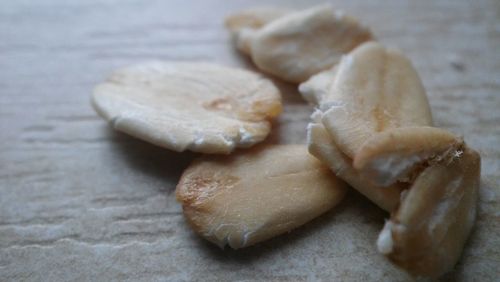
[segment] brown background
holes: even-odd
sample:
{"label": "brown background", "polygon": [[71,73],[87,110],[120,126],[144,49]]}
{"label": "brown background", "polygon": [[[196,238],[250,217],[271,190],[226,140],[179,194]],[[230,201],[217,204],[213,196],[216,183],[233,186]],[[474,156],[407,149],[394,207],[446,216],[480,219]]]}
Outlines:
{"label": "brown background", "polygon": [[[242,8],[273,3],[298,8],[308,7],[321,1],[138,1],[62,1],[16,1],[0,1],[0,280],[210,280],[270,280],[403,281],[409,278],[376,253],[374,243],[387,215],[353,191],[336,210],[293,232],[251,248],[239,251],[221,250],[194,235],[184,221],[180,206],[175,202],[174,190],[180,174],[194,155],[172,153],[112,131],[91,109],[88,98],[92,88],[115,68],[149,59],[214,61],[226,65],[252,68],[250,63],[234,51],[222,24],[224,15]],[[499,277],[500,257],[500,207],[499,203],[500,155],[500,2],[496,0],[459,1],[404,1],[333,1],[334,5],[357,17],[370,26],[380,41],[400,49],[412,59],[426,87],[437,125],[464,135],[468,144],[481,152],[483,168],[479,218],[474,232],[455,271],[445,278],[456,281],[492,281]],[[285,113],[281,116],[269,141],[275,143],[300,143],[305,141],[305,127],[312,109],[304,103],[291,85],[280,84],[286,103]]]}

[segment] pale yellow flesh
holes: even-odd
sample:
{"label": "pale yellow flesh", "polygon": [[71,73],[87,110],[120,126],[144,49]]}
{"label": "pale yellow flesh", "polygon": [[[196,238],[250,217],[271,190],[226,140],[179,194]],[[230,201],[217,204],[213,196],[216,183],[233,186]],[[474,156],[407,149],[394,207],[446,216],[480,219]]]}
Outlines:
{"label": "pale yellow flesh", "polygon": [[381,186],[387,186],[399,181],[407,181],[411,180],[411,174],[418,166],[430,161],[434,162],[438,162],[442,161],[450,155],[460,155],[462,152],[460,148],[463,144],[463,140],[448,131],[432,127],[419,126],[415,127],[402,127],[393,129],[389,129],[377,134],[365,141],[356,154],[353,163],[354,168],[359,171],[366,177],[370,179],[375,184]]}
{"label": "pale yellow flesh", "polygon": [[263,140],[270,131],[270,120],[281,112],[281,99],[279,91],[272,82],[255,73],[206,63],[151,62],[118,70],[105,82],[96,87],[92,96],[92,104],[98,113],[113,124],[114,128],[151,143],[176,151],[189,150],[206,153],[228,153],[238,147],[248,147]]}
{"label": "pale yellow flesh", "polygon": [[431,112],[425,92],[417,73],[408,59],[398,52],[385,48],[380,43],[370,42],[360,46],[344,57],[338,66],[333,83],[321,102],[320,107],[324,112],[322,121],[328,131],[341,151],[352,158],[364,142],[375,134],[393,128],[411,126],[432,126]]}
{"label": "pale yellow flesh", "polygon": [[208,240],[222,247],[226,245],[236,249],[249,246],[289,231],[300,226],[334,207],[343,197],[346,190],[346,184],[334,176],[329,169],[308,153],[306,145],[276,145],[248,150],[228,156],[214,156],[201,158],[192,164],[184,173],[177,187],[177,199],[182,203],[185,216],[196,232]]}
{"label": "pale yellow flesh", "polygon": [[392,261],[412,274],[421,276],[438,277],[452,269],[459,258],[466,240],[475,221],[477,196],[479,187],[480,169],[480,159],[478,153],[470,149],[466,149],[462,155],[448,164],[437,164],[429,167],[420,174],[402,201],[401,205],[386,226],[386,235],[391,234],[384,240],[390,240],[390,247],[384,251]]}

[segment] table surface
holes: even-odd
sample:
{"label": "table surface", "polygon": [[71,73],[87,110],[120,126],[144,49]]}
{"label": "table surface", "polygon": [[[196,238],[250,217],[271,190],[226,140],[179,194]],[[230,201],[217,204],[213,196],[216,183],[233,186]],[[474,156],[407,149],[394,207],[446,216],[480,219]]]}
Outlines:
{"label": "table surface", "polygon": [[[89,98],[92,88],[117,67],[152,59],[206,61],[252,69],[251,63],[235,51],[222,24],[224,15],[243,8],[273,4],[302,9],[321,1],[142,1],[138,0],[110,1],[18,1],[0,2],[0,280],[104,280],[256,280],[404,281],[410,278],[377,253],[374,243],[387,215],[354,191],[337,208],[297,230],[253,247],[237,251],[220,249],[194,235],[185,222],[174,196],[175,186],[183,170],[196,155],[191,153],[173,153],[113,131],[90,107]],[[482,179],[478,220],[474,231],[455,270],[444,278],[453,281],[493,281],[500,276],[500,2],[496,0],[459,1],[455,0],[431,1],[354,1],[332,1],[335,6],[357,17],[370,26],[380,41],[400,49],[412,59],[427,89],[436,124],[464,136],[469,145],[479,150],[482,156]],[[277,82],[284,94],[285,111],[276,124],[268,143],[304,143],[307,123],[312,109],[299,96],[294,85]]]}

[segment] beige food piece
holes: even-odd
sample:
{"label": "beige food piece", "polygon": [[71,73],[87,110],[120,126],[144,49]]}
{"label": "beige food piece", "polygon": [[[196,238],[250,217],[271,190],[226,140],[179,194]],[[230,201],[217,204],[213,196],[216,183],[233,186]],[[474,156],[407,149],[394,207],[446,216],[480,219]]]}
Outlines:
{"label": "beige food piece", "polygon": [[[359,151],[355,162],[360,170],[351,165],[351,159],[340,151],[320,121],[322,113],[318,110],[308,128],[309,151],[332,169],[336,174],[379,206],[393,214],[391,220],[387,221],[377,240],[378,250],[389,257],[394,263],[416,276],[438,277],[452,269],[458,259],[475,220],[477,196],[480,177],[480,158],[476,152],[466,147],[463,140],[444,130],[427,127],[410,127],[393,129],[379,134],[366,141]],[[385,187],[373,184],[372,175],[365,172],[368,167],[385,178],[387,173],[396,171],[394,175],[389,175],[391,186]],[[396,175],[407,178],[409,184],[394,181]]]}
{"label": "beige food piece", "polygon": [[432,162],[439,162],[451,157],[458,157],[462,151],[460,149],[464,144],[462,139],[445,130],[433,127],[401,127],[387,130],[375,135],[366,141],[356,153],[353,164],[354,168],[359,171],[376,185],[381,186],[388,186],[398,181],[411,182],[415,174],[422,166]]}
{"label": "beige food piece", "polygon": [[328,131],[341,151],[352,158],[364,142],[375,134],[388,129],[409,126],[432,126],[432,118],[430,109],[424,89],[418,75],[408,59],[398,52],[384,48],[380,43],[370,42],[362,45],[343,58],[340,63],[333,82],[326,96],[322,99],[320,107],[324,112],[322,121]]}
{"label": "beige food piece", "polygon": [[282,16],[291,12],[291,10],[274,7],[261,7],[241,11],[230,15],[225,20],[225,26],[230,31],[237,48],[242,52],[250,56],[250,43],[254,32],[262,27],[266,24]]}
{"label": "beige food piece", "polygon": [[309,9],[288,14],[268,23],[251,35],[251,49],[250,53],[253,61],[261,70],[274,75],[289,82],[298,83],[305,81],[314,74],[330,68],[338,62],[343,54],[347,53],[362,43],[373,38],[368,28],[362,26],[353,18],[333,9],[330,5],[323,5]]}
{"label": "beige food piece", "polygon": [[435,164],[427,168],[421,173],[408,191],[397,211],[386,224],[380,235],[377,243],[379,251],[385,254],[395,263],[414,275],[421,276],[437,277],[452,269],[459,258],[466,240],[475,221],[480,172],[480,158],[477,152],[470,149],[466,149],[461,155],[450,163]]}
{"label": "beige food piece", "polygon": [[247,55],[251,55],[251,43],[256,31],[255,29],[243,29],[233,35],[233,40],[235,44],[237,49],[241,52]]}
{"label": "beige food piece", "polygon": [[412,274],[418,276],[437,277],[448,271],[455,265],[474,222],[480,170],[479,155],[465,146],[463,140],[444,130],[429,127],[432,123],[431,113],[423,87],[410,62],[400,54],[386,49],[377,43],[365,43],[343,58],[340,64],[329,71],[318,74],[298,88],[306,99],[319,105],[312,117],[313,121],[308,127],[309,151],[329,166],[337,175],[378,205],[393,214],[380,234],[376,245],[380,252],[387,255],[392,261]]}
{"label": "beige food piece", "polygon": [[334,176],[329,169],[308,153],[305,145],[276,145],[265,147],[260,147],[227,156],[208,156],[195,161],[184,173],[177,187],[177,199],[182,203],[185,216],[195,231],[206,239],[222,247],[227,245],[235,249],[246,247],[276,236],[300,226],[334,207],[343,197],[346,190],[346,184]]}
{"label": "beige food piece", "polygon": [[331,168],[335,174],[368,198],[373,202],[383,209],[389,212],[394,210],[400,202],[400,194],[404,187],[398,184],[387,187],[380,187],[373,185],[371,181],[363,176],[352,167],[352,160],[338,149],[323,126],[320,122],[311,122],[308,127],[308,140],[309,152]]}
{"label": "beige food piece", "polygon": [[291,10],[283,8],[273,7],[258,7],[237,12],[232,14],[225,19],[225,26],[232,32],[237,32],[243,29],[247,28],[254,29],[258,29],[270,22],[291,12]]}
{"label": "beige food piece", "polygon": [[330,69],[319,73],[314,75],[307,81],[299,85],[299,91],[304,99],[313,105],[318,106],[321,104],[323,97],[327,95],[330,90],[331,85],[333,84],[335,75],[337,70],[336,65]]}
{"label": "beige food piece", "polygon": [[122,69],[115,72],[107,80],[96,87],[92,96],[92,103],[96,111],[111,123],[115,129],[160,146],[176,151],[188,150],[205,153],[228,153],[237,147],[248,147],[263,140],[268,135],[271,126],[269,120],[281,113],[281,99],[279,91],[272,82],[253,72],[204,63],[187,63],[151,62]]}

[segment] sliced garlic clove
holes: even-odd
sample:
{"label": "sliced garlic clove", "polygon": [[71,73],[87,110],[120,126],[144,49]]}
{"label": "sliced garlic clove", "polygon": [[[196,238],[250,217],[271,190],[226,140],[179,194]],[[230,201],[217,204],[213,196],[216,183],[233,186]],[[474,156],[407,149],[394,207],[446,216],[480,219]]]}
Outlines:
{"label": "sliced garlic clove", "polygon": [[313,122],[308,125],[308,140],[309,152],[320,160],[332,170],[335,174],[346,182],[381,208],[389,212],[396,208],[400,200],[400,194],[403,189],[401,185],[396,184],[389,187],[379,187],[372,184],[370,180],[359,174],[352,166],[352,160],[338,149],[321,123],[317,122]]}
{"label": "sliced garlic clove", "polygon": [[359,171],[376,185],[381,186],[387,186],[399,181],[410,182],[414,175],[425,163],[442,161],[446,159],[451,159],[458,156],[462,153],[463,141],[450,132],[439,128],[421,126],[423,127],[404,127],[387,130],[377,134],[365,141],[356,154],[353,163],[354,168]]}
{"label": "sliced garlic clove", "polygon": [[177,199],[182,203],[185,216],[195,231],[206,239],[222,247],[226,244],[235,249],[246,247],[276,236],[298,227],[327,211],[339,203],[346,191],[346,184],[334,176],[329,169],[308,153],[305,145],[276,145],[268,147],[256,148],[227,156],[208,156],[195,161],[184,173],[177,187]]}
{"label": "sliced garlic clove", "polygon": [[368,28],[362,26],[353,18],[333,9],[330,5],[323,5],[302,11],[294,12],[281,17],[267,24],[253,34],[251,42],[251,57],[258,68],[289,82],[298,83],[305,81],[314,74],[330,68],[338,62],[343,54],[347,53],[362,43],[373,38]]}
{"label": "sliced garlic clove", "polygon": [[237,147],[248,147],[263,140],[270,131],[270,120],[281,112],[281,99],[279,91],[270,80],[252,72],[205,63],[183,63],[151,62],[118,70],[105,82],[97,86],[92,97],[92,103],[96,111],[103,117],[112,123],[114,128],[138,138],[175,151],[189,150],[206,153],[228,153]]}
{"label": "sliced garlic clove", "polygon": [[250,56],[250,42],[255,31],[261,28],[268,23],[274,20],[292,12],[291,10],[275,7],[259,7],[261,8],[256,8],[245,10],[231,14],[225,20],[225,26],[230,32],[235,42],[237,49]]}
{"label": "sliced garlic clove", "polygon": [[466,240],[475,221],[477,197],[480,177],[480,158],[477,152],[466,148],[463,154],[449,163],[443,163],[435,164],[425,169],[417,178],[402,201],[401,205],[386,224],[379,237],[377,244],[380,252],[387,255],[396,264],[414,275],[421,276],[437,277],[452,269],[458,260]]}
{"label": "sliced garlic clove", "polygon": [[[370,42],[360,46],[344,57],[338,66],[334,81],[321,103],[321,107],[324,111],[323,118],[323,123],[341,151],[352,158],[365,141],[373,135],[388,129],[409,126],[427,126],[432,125],[432,118],[430,109],[424,89],[418,75],[408,59],[398,52],[384,48],[380,43]],[[330,103],[334,105],[328,108]]]}

